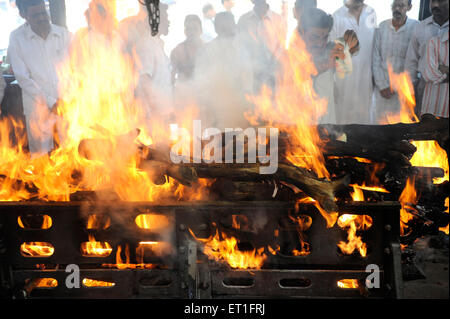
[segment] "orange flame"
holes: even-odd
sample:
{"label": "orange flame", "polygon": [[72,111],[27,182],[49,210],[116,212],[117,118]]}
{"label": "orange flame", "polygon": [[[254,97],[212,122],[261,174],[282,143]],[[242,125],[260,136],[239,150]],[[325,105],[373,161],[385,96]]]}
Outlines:
{"label": "orange flame", "polygon": [[203,244],[203,252],[211,259],[221,262],[226,262],[231,268],[238,269],[260,269],[267,257],[264,253],[264,247],[250,251],[240,251],[238,248],[238,240],[234,237],[229,237],[223,232],[220,237],[218,229],[216,230],[216,234],[206,239],[197,238],[189,228],[190,233],[195,239]]}
{"label": "orange flame", "polygon": [[408,210],[413,209],[411,206],[417,204],[418,198],[417,193],[415,187],[415,179],[410,177],[407,181],[405,188],[400,196],[399,200],[402,205],[400,217],[400,233],[402,236],[406,235],[408,228],[407,223],[414,218],[414,215],[408,212]]}
{"label": "orange flame", "polygon": [[[439,230],[443,232],[448,235],[449,235],[449,225],[448,223],[446,227],[440,227]],[[447,196],[445,203],[445,204],[447,208],[446,212],[447,212],[448,215],[449,211],[449,199]]]}
{"label": "orange flame", "polygon": [[342,279],[337,282],[337,286],[340,288],[345,289],[354,289],[359,288],[359,284],[357,279]]}
{"label": "orange flame", "polygon": [[110,282],[98,280],[86,278],[85,278],[82,280],[82,284],[86,287],[114,287],[115,285],[115,283],[114,282]]}
{"label": "orange flame", "polygon": [[21,245],[20,250],[23,256],[28,257],[49,257],[53,255],[55,249],[54,248],[50,243],[42,242],[26,242]]}
{"label": "orange flame", "polygon": [[96,241],[93,235],[89,235],[89,241],[81,244],[81,252],[83,256],[92,257],[106,257],[110,255],[112,251],[112,248],[109,243],[105,242],[100,242]]}
{"label": "orange flame", "polygon": [[282,76],[278,78],[275,92],[267,87],[263,88],[259,96],[248,98],[256,105],[254,112],[246,114],[250,122],[256,125],[259,119],[270,126],[276,125],[289,134],[291,144],[285,155],[292,164],[312,170],[321,178],[329,178],[330,175],[325,166],[325,162],[321,147],[322,143],[315,125],[320,117],[326,113],[326,101],[318,97],[314,90],[312,77],[317,74],[313,61],[307,50],[304,42],[297,34],[286,54],[281,58]]}

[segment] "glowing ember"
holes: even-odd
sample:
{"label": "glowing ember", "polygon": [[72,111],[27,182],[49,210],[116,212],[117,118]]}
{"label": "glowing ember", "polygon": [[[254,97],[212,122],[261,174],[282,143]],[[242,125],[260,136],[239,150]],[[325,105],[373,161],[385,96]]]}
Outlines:
{"label": "glowing ember", "polygon": [[136,217],[135,221],[138,227],[143,229],[150,230],[154,230],[152,231],[166,229],[170,224],[169,220],[166,216],[162,215],[154,214],[141,214]]}
{"label": "glowing ember", "polygon": [[104,281],[92,279],[86,278],[85,277],[82,281],[82,284],[86,287],[114,287],[116,283]]}
{"label": "glowing ember", "polygon": [[81,252],[83,256],[90,257],[106,257],[110,255],[112,251],[112,248],[109,243],[105,242],[99,242],[95,240],[94,236],[90,235],[89,236],[89,242],[85,242],[81,244]]}
{"label": "glowing ember", "polygon": [[[18,219],[18,226],[24,229],[43,229],[43,230],[51,228],[52,224],[52,220],[50,216],[46,215],[42,215],[38,216],[23,216],[19,216]],[[39,218],[39,222],[35,220]],[[31,218],[32,220],[28,219]]]}
{"label": "glowing ember", "polygon": [[51,244],[44,242],[26,242],[21,245],[20,250],[23,256],[28,257],[48,257],[53,255],[55,249],[54,248]]}
{"label": "glowing ember", "polygon": [[[32,281],[32,285],[36,288],[54,288],[58,286],[58,282],[56,279],[52,278],[37,278],[31,280]],[[26,284],[30,282],[30,279],[26,280]]]}
{"label": "glowing ember", "polygon": [[[449,235],[449,225],[448,223],[446,227],[440,227],[439,230],[443,232],[448,235]],[[449,211],[449,198],[446,198],[445,204],[447,208],[446,212],[447,212],[448,215]]]}
{"label": "glowing ember", "polygon": [[337,282],[337,286],[340,288],[347,289],[354,289],[359,288],[359,285],[358,280],[354,279],[342,279]]}
{"label": "glowing ember", "polygon": [[264,253],[264,247],[257,250],[255,249],[251,251],[240,251],[238,248],[238,243],[237,239],[233,237],[229,237],[223,232],[220,237],[218,229],[215,235],[205,239],[197,238],[191,230],[189,230],[192,236],[199,242],[203,243],[203,252],[210,258],[220,262],[226,262],[231,268],[240,269],[260,269],[267,257]]}

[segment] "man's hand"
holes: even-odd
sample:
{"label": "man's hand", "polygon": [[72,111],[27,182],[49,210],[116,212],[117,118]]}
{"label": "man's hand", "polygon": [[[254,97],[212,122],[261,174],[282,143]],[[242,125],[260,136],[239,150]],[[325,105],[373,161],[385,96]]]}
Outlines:
{"label": "man's hand", "polygon": [[444,65],[439,65],[438,69],[439,69],[440,72],[447,75],[446,80],[445,78],[444,83],[449,82],[449,67]]}
{"label": "man's hand", "polygon": [[344,40],[347,44],[349,46],[349,50],[352,55],[358,51],[359,51],[359,40],[355,31],[351,30],[347,30],[344,35]]}
{"label": "man's hand", "polygon": [[380,90],[380,93],[382,97],[386,99],[390,99],[394,94],[394,93],[389,86],[388,88],[386,88],[382,90]]}

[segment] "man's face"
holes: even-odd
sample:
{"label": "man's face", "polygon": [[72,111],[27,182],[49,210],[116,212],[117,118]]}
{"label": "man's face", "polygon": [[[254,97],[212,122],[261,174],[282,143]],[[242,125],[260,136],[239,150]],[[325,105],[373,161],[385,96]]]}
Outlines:
{"label": "man's face", "polygon": [[392,8],[393,18],[396,20],[402,20],[406,19],[406,15],[408,11],[413,7],[410,5],[408,0],[394,0],[392,4]]}
{"label": "man's face", "polygon": [[225,0],[224,2],[224,6],[227,11],[231,10],[235,5],[235,4],[234,0]]}
{"label": "man's face", "polygon": [[344,0],[344,5],[348,8],[354,10],[356,10],[360,8],[364,5],[364,0]]}
{"label": "man's face", "polygon": [[303,33],[303,40],[304,40],[309,52],[312,54],[318,54],[323,51],[326,47],[327,44],[330,31],[329,29],[325,28],[310,27],[310,28]]}
{"label": "man's face", "polygon": [[25,20],[29,23],[32,29],[35,30],[46,31],[50,29],[50,19],[46,10],[45,5],[42,1],[42,4],[28,7],[24,15]]}
{"label": "man's face", "polygon": [[253,4],[257,7],[267,6],[265,5],[267,5],[266,0],[252,0]]}
{"label": "man's face", "polygon": [[447,21],[449,17],[449,0],[431,0],[430,7],[430,9],[435,20],[442,21]]}

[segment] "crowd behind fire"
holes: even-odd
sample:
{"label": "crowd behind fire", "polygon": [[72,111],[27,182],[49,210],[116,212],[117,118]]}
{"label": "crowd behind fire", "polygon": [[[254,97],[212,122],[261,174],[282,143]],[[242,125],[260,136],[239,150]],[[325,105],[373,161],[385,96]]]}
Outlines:
{"label": "crowd behind fire", "polygon": [[[298,24],[291,39],[287,39],[287,23],[285,17],[272,11],[266,0],[252,0],[255,8],[238,19],[233,15],[234,0],[222,0],[223,12],[217,13],[213,5],[204,5],[203,16],[187,15],[184,22],[186,39],[167,56],[161,36],[168,35],[170,27],[168,5],[161,0],[159,34],[152,37],[146,6],[142,5],[138,14],[121,21],[116,32],[110,27],[115,17],[109,0],[92,0],[86,13],[88,28],[72,36],[64,27],[52,25],[43,0],[16,0],[20,15],[27,21],[10,35],[8,56],[16,79],[22,90],[24,115],[27,123],[30,152],[48,151],[53,147],[52,132],[48,132],[48,139],[36,139],[28,124],[36,115],[36,104],[44,102],[50,112],[56,108],[60,99],[57,66],[67,55],[72,41],[90,41],[94,44],[113,37],[120,39],[120,49],[133,58],[139,77],[135,92],[137,98],[145,102],[146,116],[169,117],[171,111],[184,106],[193,94],[197,94],[196,103],[205,105],[203,112],[210,112],[211,124],[217,127],[246,127],[236,119],[237,114],[242,115],[251,104],[244,98],[250,94],[258,94],[264,86],[277,90],[277,78],[280,73],[280,59],[299,37],[303,40],[317,71],[313,78],[315,93],[328,101],[328,111],[318,122],[323,123],[352,124],[373,124],[385,121],[387,114],[399,112],[400,106],[399,97],[390,83],[389,69],[396,73],[408,72],[414,86],[418,115],[432,114],[438,117],[449,118],[448,84],[449,80],[449,0],[430,0],[431,16],[420,22],[408,17],[412,4],[411,0],[382,0],[392,8],[392,18],[378,24],[376,12],[361,0],[345,0],[342,7],[331,16],[317,8],[317,0],[296,0],[294,14]],[[6,84],[0,77],[0,101]],[[297,112],[303,112],[300,104]]]}

